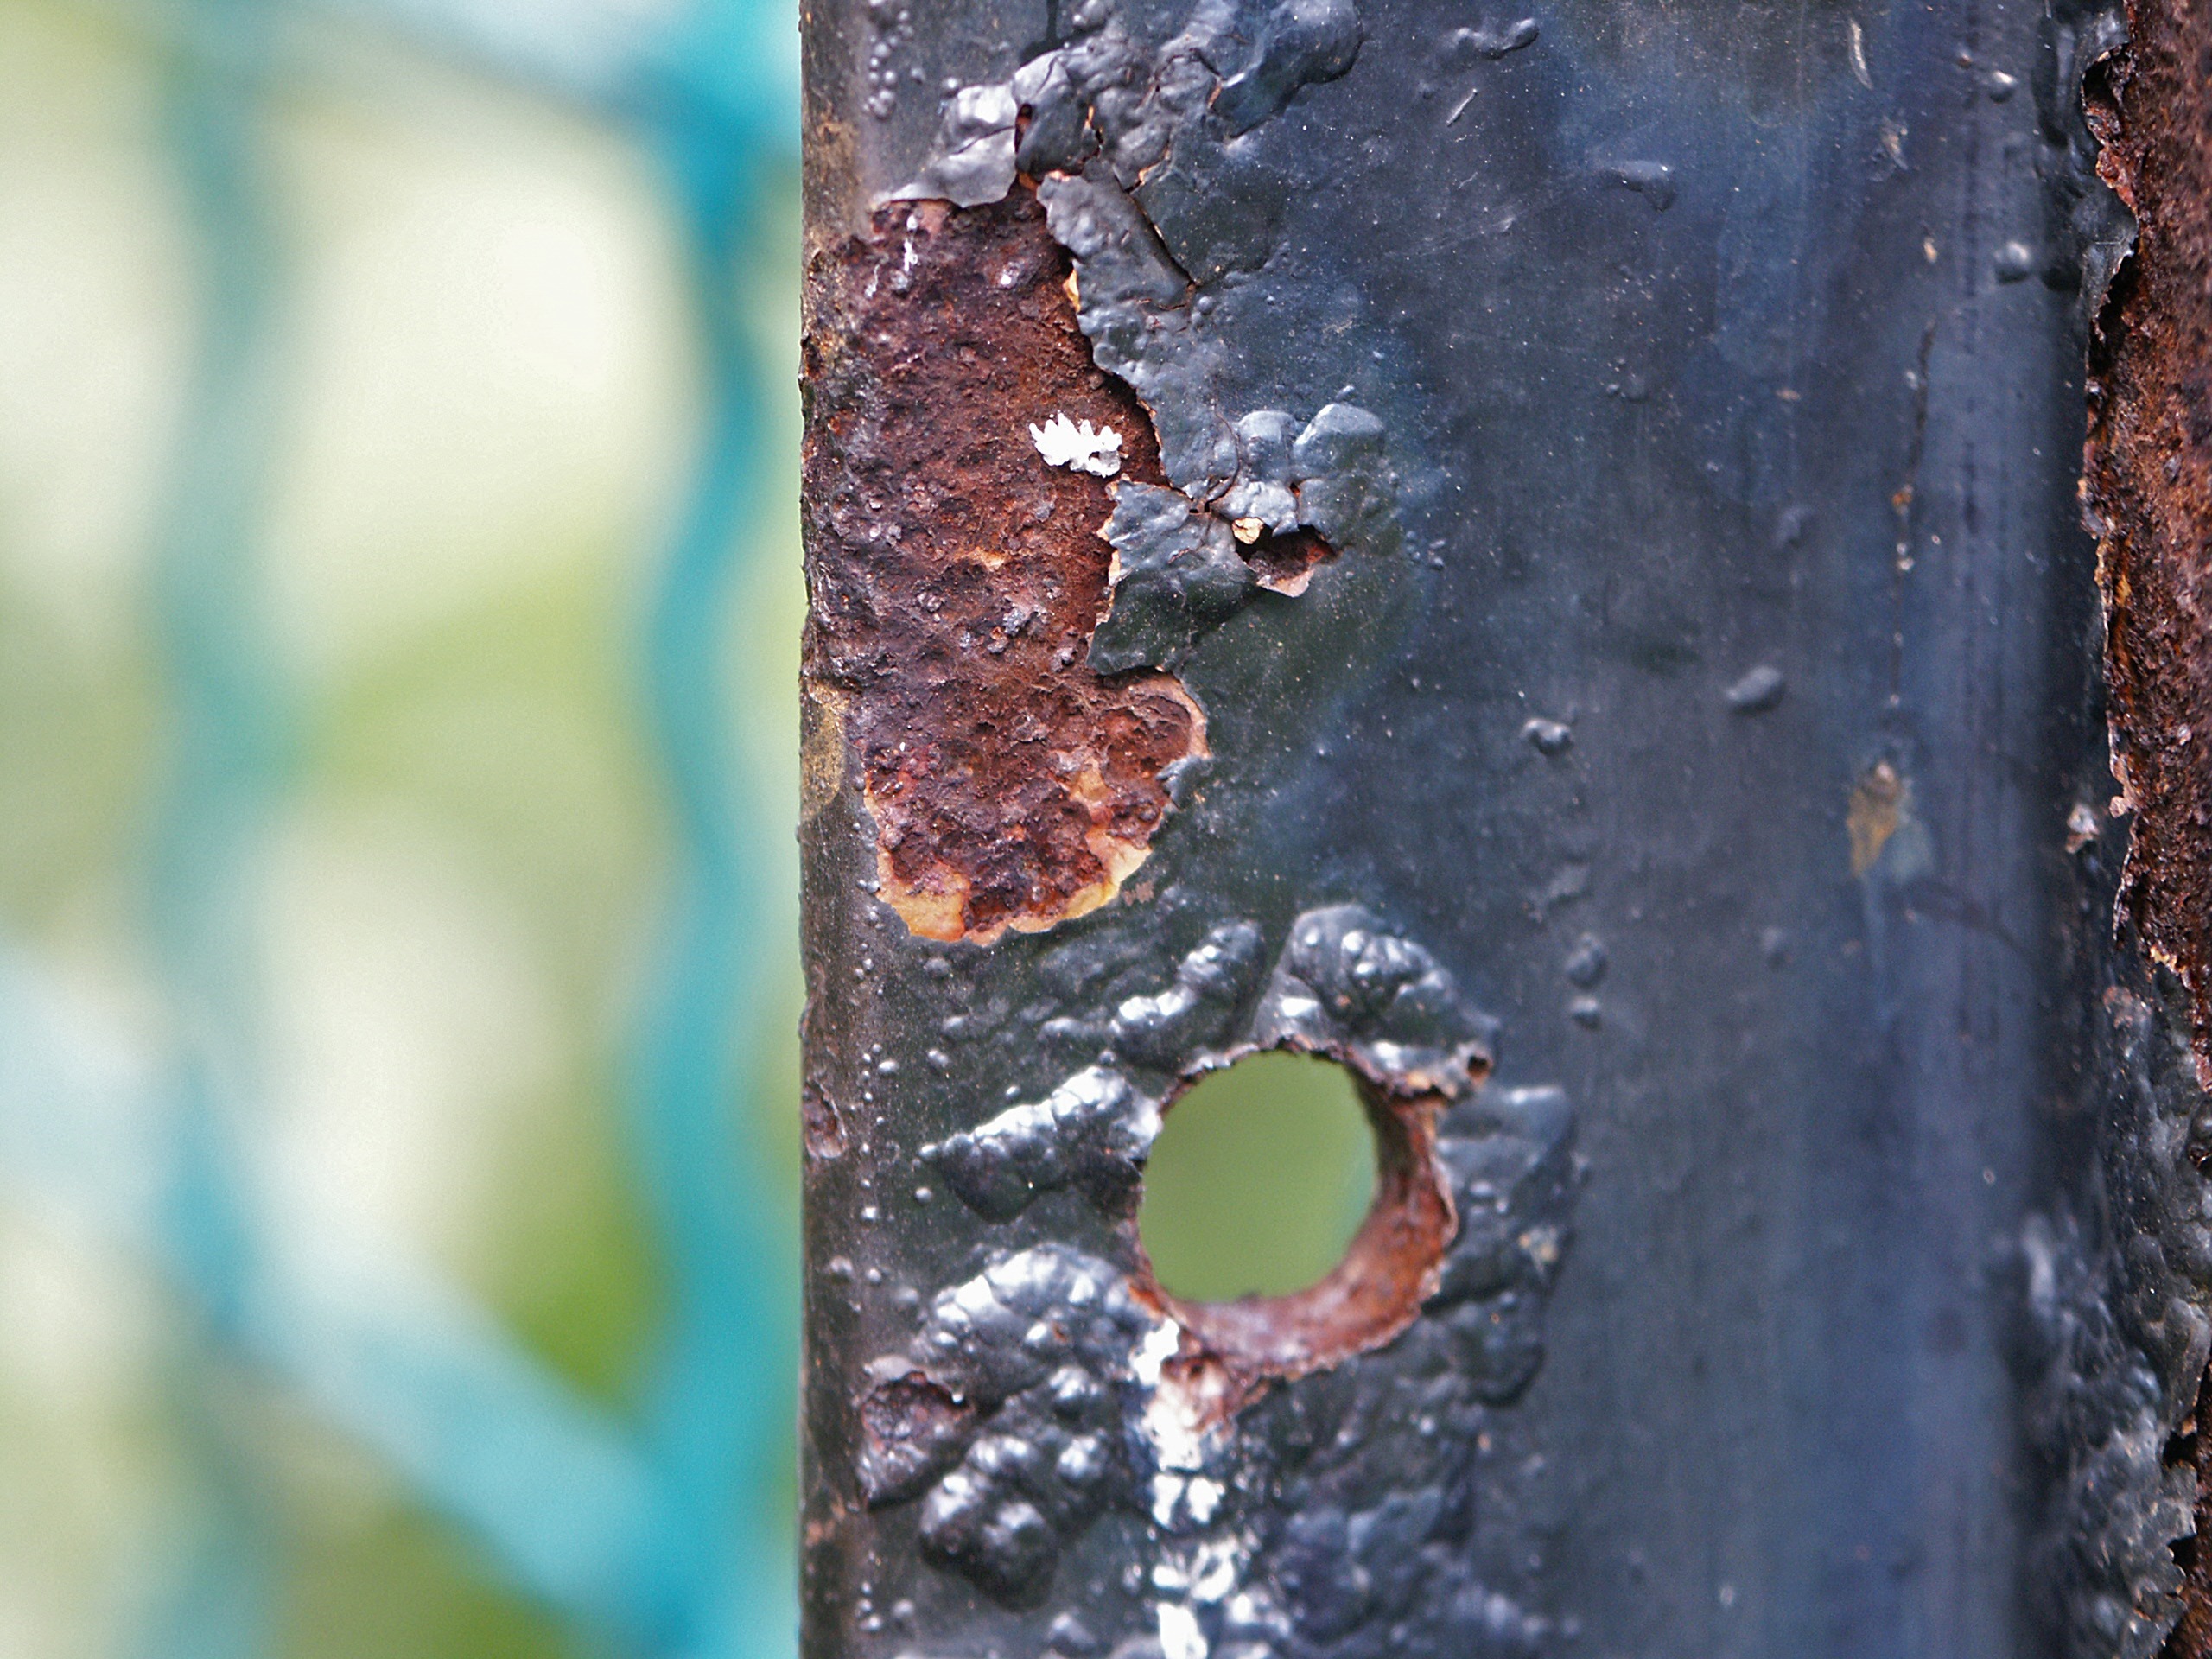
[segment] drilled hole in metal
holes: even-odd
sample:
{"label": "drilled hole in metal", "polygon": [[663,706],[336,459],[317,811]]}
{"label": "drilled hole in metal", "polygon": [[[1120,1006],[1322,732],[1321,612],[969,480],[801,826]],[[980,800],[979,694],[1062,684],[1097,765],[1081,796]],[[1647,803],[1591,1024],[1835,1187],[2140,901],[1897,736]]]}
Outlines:
{"label": "drilled hole in metal", "polygon": [[1137,1224],[1158,1284],[1171,1296],[1196,1302],[1221,1302],[1248,1295],[1279,1297],[1310,1288],[1338,1266],[1370,1208],[1376,1179],[1376,1147],[1367,1111],[1349,1071],[1328,1060],[1282,1052],[1252,1055],[1205,1077],[1173,1103],[1147,1162]]}
{"label": "drilled hole in metal", "polygon": [[[1298,1376],[1386,1344],[1411,1324],[1438,1282],[1444,1255],[1459,1225],[1446,1178],[1436,1155],[1435,1124],[1446,1101],[1439,1093],[1397,1091],[1376,1077],[1325,1061],[1281,1054],[1249,1057],[1172,1099],[1147,1173],[1139,1216],[1139,1294],[1175,1319],[1185,1333],[1184,1365],[1214,1376],[1205,1389],[1230,1409],[1266,1378]],[[1259,1086],[1268,1073],[1311,1083],[1318,1073],[1287,1068],[1315,1067],[1332,1091],[1349,1087],[1365,1119],[1371,1198],[1347,1243],[1338,1243],[1346,1217],[1357,1213],[1358,1185],[1344,1166],[1306,1192],[1253,1199],[1244,1181],[1279,1179],[1301,1145],[1282,1106],[1285,1096]],[[1246,1263],[1263,1227],[1303,1216],[1307,1225],[1325,1216],[1332,1224],[1330,1243],[1274,1282],[1292,1282],[1289,1291],[1237,1294],[1238,1285],[1257,1282]],[[1230,1112],[1243,1127],[1211,1166],[1179,1172],[1182,1155],[1169,1146],[1179,1116],[1194,1138],[1211,1113],[1191,1109],[1241,1073],[1256,1101]],[[1166,1220],[1185,1206],[1208,1222],[1204,1242],[1173,1241]],[[1318,1263],[1332,1260],[1317,1281],[1310,1277]],[[1169,1253],[1165,1272],[1153,1247]],[[1338,1092],[1337,1122],[1346,1117]]]}

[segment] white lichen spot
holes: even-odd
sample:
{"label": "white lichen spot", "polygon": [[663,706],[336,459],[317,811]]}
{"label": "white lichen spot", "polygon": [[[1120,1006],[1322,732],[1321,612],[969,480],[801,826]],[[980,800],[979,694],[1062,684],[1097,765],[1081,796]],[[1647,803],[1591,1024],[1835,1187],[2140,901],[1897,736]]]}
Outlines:
{"label": "white lichen spot", "polygon": [[1121,469],[1121,435],[1111,427],[1094,429],[1090,421],[1072,422],[1063,413],[1057,413],[1041,426],[1032,423],[1028,429],[1033,445],[1047,465],[1109,478]]}

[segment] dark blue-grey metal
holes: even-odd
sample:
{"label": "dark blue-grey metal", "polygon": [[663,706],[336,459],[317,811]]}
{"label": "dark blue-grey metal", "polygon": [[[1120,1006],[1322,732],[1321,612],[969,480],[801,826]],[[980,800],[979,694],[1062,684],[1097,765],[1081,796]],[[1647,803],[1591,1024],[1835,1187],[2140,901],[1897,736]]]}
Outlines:
{"label": "dark blue-grey metal", "polygon": [[[2176,1451],[2204,1366],[2205,1254],[2185,1014],[2110,931],[2123,823],[2106,765],[2094,550],[2078,505],[2086,329],[2130,245],[2081,115],[2083,79],[2126,35],[2120,16],[1986,0],[1796,8],[1313,0],[823,0],[804,19],[810,79],[809,1274],[806,1651],[843,1656],[1892,1656],[2152,1655],[2177,1618],[2196,1479]],[[1151,1281],[1128,1198],[1162,1109],[1202,1070],[1271,1046],[1332,1054],[1367,1084],[1400,1244],[1352,1255],[1337,1301],[1194,1309]],[[1115,472],[1072,482],[1049,419],[1118,423]],[[1060,327],[1110,379],[1056,367]]]}

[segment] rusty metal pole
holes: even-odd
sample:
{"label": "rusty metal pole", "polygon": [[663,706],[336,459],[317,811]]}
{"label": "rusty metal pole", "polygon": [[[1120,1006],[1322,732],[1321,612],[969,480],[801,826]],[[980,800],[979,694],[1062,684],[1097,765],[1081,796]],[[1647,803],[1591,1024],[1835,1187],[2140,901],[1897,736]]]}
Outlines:
{"label": "rusty metal pole", "polygon": [[[1688,8],[1632,0],[1483,10],[1489,0],[818,0],[808,12],[807,391],[805,1646],[810,1659],[1393,1659],[1505,1655],[2142,1656],[2212,1652],[2212,1557],[2194,1546],[2212,1256],[2205,1148],[2212,655],[2203,638],[2212,456],[2205,120],[2212,16],[2050,0]],[[1375,1209],[1337,1272],[1294,1297],[1194,1305],[1154,1281],[1133,1225],[1147,1147],[1191,1079],[1274,1047],[1326,1055],[1358,1077],[1379,1148]]]}

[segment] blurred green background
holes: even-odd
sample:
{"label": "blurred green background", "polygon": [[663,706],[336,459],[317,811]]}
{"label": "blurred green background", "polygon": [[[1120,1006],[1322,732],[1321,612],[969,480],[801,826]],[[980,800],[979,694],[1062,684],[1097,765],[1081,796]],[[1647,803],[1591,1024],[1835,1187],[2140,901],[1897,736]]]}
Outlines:
{"label": "blurred green background", "polygon": [[[704,401],[683,226],[659,166],[632,126],[383,24],[334,12],[253,24],[275,37],[252,112],[273,293],[258,346],[276,365],[252,513],[251,601],[286,709],[283,754],[249,874],[255,1097],[239,1140],[271,1225],[423,1263],[490,1312],[556,1377],[617,1414],[632,1402],[664,1291],[620,1122],[623,1056],[668,881],[671,829],[639,702],[639,599],[680,505]],[[178,1018],[148,936],[149,872],[179,718],[161,660],[156,556],[192,444],[205,237],[175,130],[180,25],[175,15],[8,0],[0,4],[0,947],[120,1088],[160,1067]],[[257,1517],[235,1593],[266,1598],[254,1650],[299,1656],[512,1656],[600,1651],[606,1638],[510,1591],[460,1529],[434,1516],[380,1460],[258,1368],[215,1362],[181,1406],[177,1357],[195,1338],[156,1259],[20,1158],[0,1173],[0,1652],[39,1659],[184,1649],[164,1615],[181,1533],[201,1525],[208,1483],[243,1484]],[[796,168],[772,156],[729,281],[766,403],[764,506],[740,524],[721,669],[740,785],[778,825],[795,819],[797,648],[804,599],[796,533]],[[797,1166],[795,852],[788,832],[751,841],[768,912],[746,945],[770,963],[741,1043],[771,1226],[792,1229]],[[755,1496],[781,1529],[791,1497],[787,1473]],[[35,1128],[69,1099],[11,1101]]]}
{"label": "blurred green background", "polygon": [[1139,1215],[1140,1236],[1161,1284],[1176,1295],[1199,1301],[1287,1294],[1314,1285],[1339,1262],[1371,1205],[1376,1175],[1376,1141],[1349,1072],[1332,1061],[1290,1053],[1268,1052],[1205,1076],[1170,1108],[1147,1162]]}

